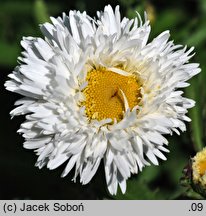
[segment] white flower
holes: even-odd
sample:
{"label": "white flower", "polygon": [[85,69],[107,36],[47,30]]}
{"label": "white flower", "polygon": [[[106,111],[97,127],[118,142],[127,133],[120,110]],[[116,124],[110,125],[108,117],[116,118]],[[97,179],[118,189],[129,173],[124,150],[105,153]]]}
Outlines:
{"label": "white flower", "polygon": [[61,177],[66,176],[74,166],[75,168],[74,180],[79,175],[81,184],[87,184],[93,177],[103,159],[108,190],[112,194],[116,194],[118,184],[124,194],[126,190],[126,181],[131,175],[142,171],[143,167],[151,164],[158,165],[157,157],[166,160],[162,152],[168,152],[167,147],[168,142],[164,135],[187,130],[183,121],[191,121],[186,115],[187,109],[195,106],[193,101],[182,96],[183,92],[177,89],[188,86],[187,80],[196,74],[200,72],[199,65],[187,62],[192,56],[193,47],[188,50],[180,45],[174,45],[172,41],[168,41],[169,37],[169,31],[165,31],[149,43],[147,42],[150,32],[149,22],[145,15],[145,23],[140,17],[130,20],[126,18],[121,19],[118,5],[113,12],[112,6],[106,6],[103,12],[97,12],[98,19],[93,19],[84,12],[70,11],[68,16],[64,13],[62,18],[50,18],[53,24],[45,23],[40,27],[45,39],[29,37],[23,38],[21,44],[25,50],[19,60],[21,64],[8,76],[12,79],[5,83],[7,90],[19,93],[26,97],[16,102],[17,107],[11,112],[11,116],[26,115],[26,120],[18,131],[23,134],[25,140],[24,147],[28,149],[34,149],[38,156],[36,166],[42,168],[45,164],[50,169],[55,169],[66,161],[66,166]]}

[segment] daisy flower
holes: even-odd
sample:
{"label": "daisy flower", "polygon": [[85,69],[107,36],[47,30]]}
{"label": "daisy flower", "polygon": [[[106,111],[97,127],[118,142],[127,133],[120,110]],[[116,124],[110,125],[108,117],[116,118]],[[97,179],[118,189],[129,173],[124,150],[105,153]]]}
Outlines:
{"label": "daisy flower", "polygon": [[194,158],[192,158],[192,175],[193,183],[197,186],[199,186],[204,192],[206,197],[206,148],[204,148],[204,149],[196,154]]}
{"label": "daisy flower", "polygon": [[194,101],[183,97],[183,91],[178,89],[187,87],[189,79],[200,72],[199,65],[195,63],[187,63],[192,56],[193,48],[189,49],[180,45],[174,45],[173,41],[169,41],[169,31],[165,31],[148,43],[148,39],[150,32],[150,26],[146,16],[142,20],[139,13],[135,19],[121,18],[118,5],[114,11],[109,4],[102,12],[97,12],[97,18],[91,18],[86,12],[70,11],[68,16],[64,12],[62,17],[55,18],[51,17],[52,24],[46,23],[40,26],[44,38],[24,37],[21,43],[24,50],[19,58],[20,63],[10,75],[10,79],[5,85],[8,90],[25,96],[14,104],[18,107],[11,111],[11,116],[26,115],[26,120],[17,131],[25,137],[24,147],[28,149],[34,149],[38,157],[36,166],[40,168],[46,165],[50,169],[54,169],[65,163],[65,168],[61,177],[66,176],[73,168],[75,169],[74,182],[78,175],[82,184],[87,184],[95,174],[102,160],[104,164],[106,181],[108,189],[111,194],[117,194],[118,184],[124,194],[126,190],[126,181],[131,175],[137,173],[150,164],[158,165],[158,159],[167,160],[163,153],[168,152],[167,146],[168,142],[164,135],[187,130],[183,121],[191,121],[186,115],[187,109],[194,106]]}

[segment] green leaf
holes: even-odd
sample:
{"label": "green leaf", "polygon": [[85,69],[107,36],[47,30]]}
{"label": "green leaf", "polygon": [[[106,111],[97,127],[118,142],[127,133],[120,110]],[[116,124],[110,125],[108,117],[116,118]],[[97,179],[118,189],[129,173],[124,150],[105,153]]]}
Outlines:
{"label": "green leaf", "polygon": [[206,1],[204,0],[200,0],[199,7],[200,10],[202,15],[205,16],[206,16]]}
{"label": "green leaf", "polygon": [[203,125],[202,118],[203,114],[200,101],[200,94],[199,90],[201,89],[199,84],[198,83],[198,77],[195,77],[190,80],[191,86],[186,89],[186,93],[187,97],[192,99],[196,101],[196,106],[189,110],[189,115],[192,120],[191,124],[190,124],[192,135],[194,146],[196,151],[200,151],[204,147],[203,140]]}
{"label": "green leaf", "polygon": [[188,40],[186,42],[189,46],[193,46],[200,47],[205,43],[206,37],[206,30],[205,25],[206,23],[205,23],[199,27],[194,33],[192,33],[188,36]]}
{"label": "green leaf", "polygon": [[143,171],[139,174],[142,180],[148,182],[150,182],[157,178],[158,178],[158,177],[161,173],[161,168],[158,166],[150,165],[152,166],[145,167]]}
{"label": "green leaf", "polygon": [[152,33],[153,35],[157,35],[166,30],[170,30],[173,35],[173,33],[177,33],[176,29],[178,24],[180,23],[180,20],[184,20],[184,18],[180,10],[168,9],[165,10],[161,12],[157,12],[156,18],[152,29]]}
{"label": "green leaf", "polygon": [[47,8],[45,2],[42,0],[36,0],[34,4],[34,13],[36,20],[38,24],[40,23],[44,23],[49,21],[49,16],[47,12]]}

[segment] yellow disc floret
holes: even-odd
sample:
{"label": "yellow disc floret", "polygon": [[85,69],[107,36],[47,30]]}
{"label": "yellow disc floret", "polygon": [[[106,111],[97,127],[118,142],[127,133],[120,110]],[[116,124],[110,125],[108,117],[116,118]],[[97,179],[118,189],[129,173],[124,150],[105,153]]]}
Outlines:
{"label": "yellow disc floret", "polygon": [[198,152],[194,158],[193,159],[192,167],[193,173],[193,179],[194,183],[200,184],[203,188],[205,188],[206,191],[206,149],[205,147],[202,151]]}
{"label": "yellow disc floret", "polygon": [[123,118],[123,114],[125,110],[125,104],[123,93],[126,97],[130,110],[139,103],[141,97],[140,88],[140,84],[138,81],[137,77],[133,75],[127,76],[122,75],[105,69],[103,68],[97,69],[99,70],[94,69],[88,72],[86,79],[88,83],[87,87],[83,91],[86,98],[82,105],[86,106],[86,114],[89,119],[93,119],[100,120],[108,118],[115,119],[119,121]]}

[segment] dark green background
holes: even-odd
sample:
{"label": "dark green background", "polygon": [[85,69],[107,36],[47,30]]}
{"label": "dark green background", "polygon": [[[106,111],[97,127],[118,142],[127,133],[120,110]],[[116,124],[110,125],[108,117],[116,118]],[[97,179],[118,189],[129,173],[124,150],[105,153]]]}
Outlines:
{"label": "dark green background", "polygon": [[[206,0],[174,0],[170,1],[162,0],[149,1],[143,0],[116,0],[112,1],[96,0],[97,1],[87,0],[60,1],[54,0],[47,1],[39,0],[20,0],[16,1],[8,0],[0,0],[0,81],[1,95],[0,148],[0,199],[190,199],[195,197],[180,185],[180,179],[182,175],[182,170],[190,158],[205,145],[206,95],[206,73],[205,69],[206,65],[205,57],[206,39]],[[146,10],[152,18],[152,30],[150,40],[165,30],[170,30],[172,39],[178,44],[188,45],[188,47],[195,46],[196,55],[192,58],[191,62],[197,62],[201,63],[202,73],[191,80],[192,85],[186,90],[185,95],[196,100],[196,107],[190,111],[190,116],[194,122],[187,124],[187,132],[183,133],[179,136],[175,135],[171,137],[168,136],[170,153],[166,155],[168,160],[164,162],[160,161],[160,166],[153,166],[145,168],[142,173],[134,176],[128,181],[128,188],[127,193],[123,196],[120,191],[117,196],[112,197],[107,193],[104,174],[103,163],[94,178],[88,185],[84,186],[78,183],[71,182],[74,173],[73,172],[63,179],[60,176],[64,166],[52,171],[45,168],[40,170],[34,166],[37,158],[33,152],[22,147],[23,139],[16,131],[25,117],[17,117],[11,120],[9,115],[14,103],[20,96],[16,94],[6,91],[3,86],[7,76],[17,64],[17,58],[21,53],[20,41],[23,36],[41,36],[39,29],[38,24],[47,21],[49,16],[61,16],[62,12],[67,12],[74,9],[83,11],[85,9],[90,16],[95,16],[97,10],[103,10],[103,7],[108,4],[115,5],[120,5],[122,16],[135,17],[135,9],[142,14]]]}

